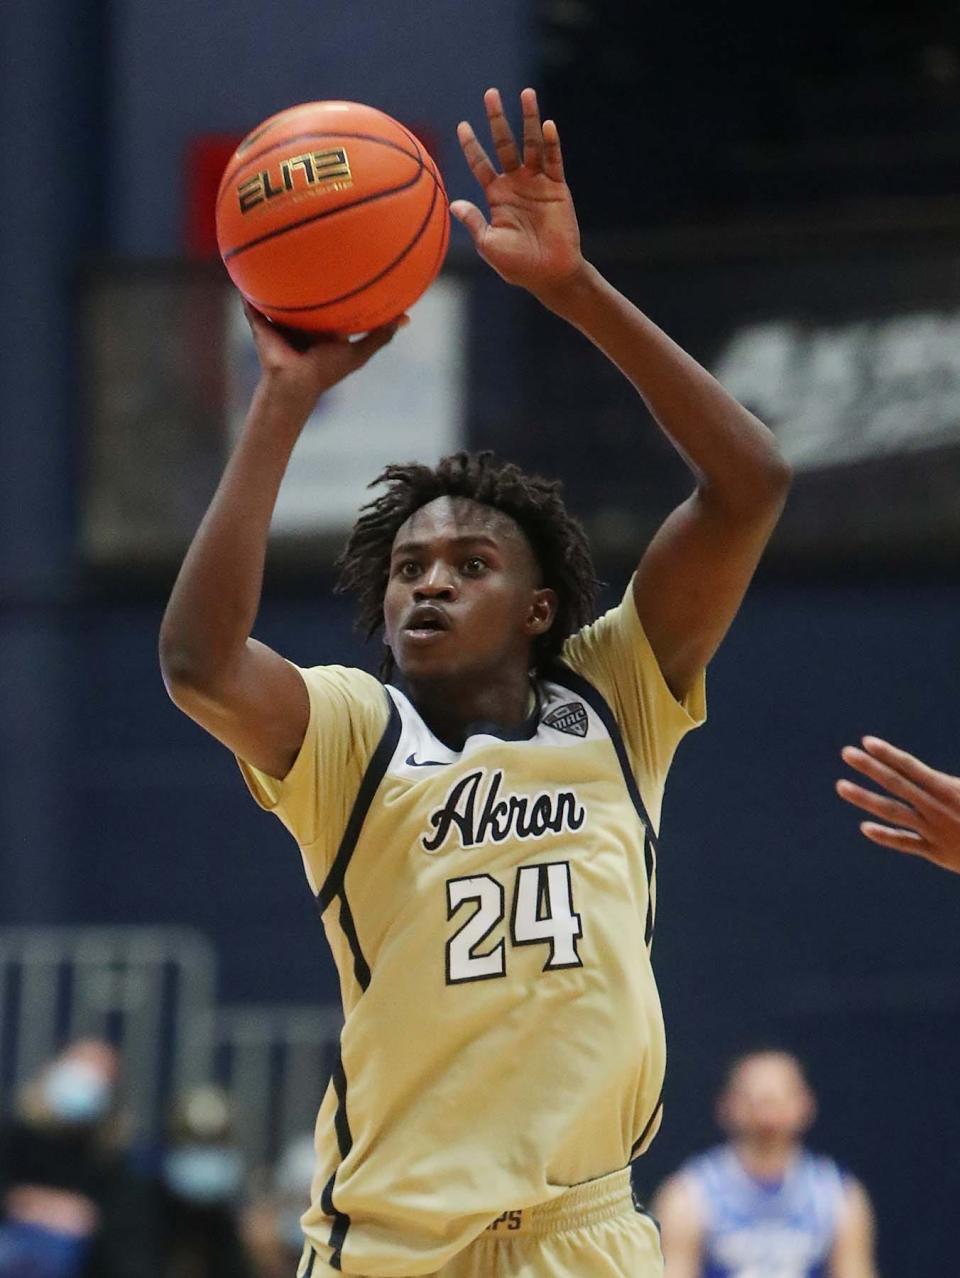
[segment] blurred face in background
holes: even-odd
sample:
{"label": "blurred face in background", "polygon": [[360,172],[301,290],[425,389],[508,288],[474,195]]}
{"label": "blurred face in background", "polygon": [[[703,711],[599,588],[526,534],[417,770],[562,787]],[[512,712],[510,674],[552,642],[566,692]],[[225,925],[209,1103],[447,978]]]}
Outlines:
{"label": "blurred face in background", "polygon": [[785,1053],[769,1052],[748,1056],[735,1065],[718,1103],[717,1116],[720,1126],[736,1141],[761,1147],[785,1147],[796,1143],[813,1122],[815,1115],[815,1102],[797,1059]]}
{"label": "blurred face in background", "polygon": [[177,1099],[171,1125],[170,1142],[163,1161],[163,1178],[170,1193],[183,1203],[200,1209],[229,1204],[241,1190],[245,1169],[244,1158],[233,1137],[231,1113],[228,1097],[221,1089],[208,1085],[192,1089]]}
{"label": "blurred face in background", "polygon": [[51,1063],[42,1080],[42,1097],[45,1110],[56,1122],[75,1127],[92,1126],[104,1119],[112,1109],[119,1071],[119,1060],[116,1052],[109,1044],[94,1040],[84,1040],[69,1047]]}
{"label": "blurred face in background", "polygon": [[197,1207],[210,1207],[231,1202],[241,1190],[244,1172],[244,1161],[241,1152],[233,1144],[186,1141],[166,1151],[163,1168],[164,1179],[168,1189],[177,1199]]}

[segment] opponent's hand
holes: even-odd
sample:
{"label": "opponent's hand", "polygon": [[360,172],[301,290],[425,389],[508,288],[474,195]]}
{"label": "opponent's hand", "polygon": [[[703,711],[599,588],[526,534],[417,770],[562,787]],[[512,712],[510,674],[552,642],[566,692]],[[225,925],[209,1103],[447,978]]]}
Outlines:
{"label": "opponent's hand", "polygon": [[921,856],[947,869],[960,873],[960,778],[935,770],[908,753],[876,737],[867,736],[862,739],[862,748],[847,746],[841,752],[844,762],[881,787],[886,793],[880,794],[845,779],[837,780],[836,792],[848,802],[885,822],[865,821],[860,824],[861,832],[872,841],[899,851]]}
{"label": "opponent's hand", "polygon": [[535,90],[527,87],[520,96],[523,124],[523,159],[504,112],[499,90],[491,87],[483,97],[490,129],[502,171],[498,173],[468,122],[459,123],[458,136],[465,158],[484,193],[489,209],[489,222],[475,205],[462,199],[451,203],[451,213],[466,226],[481,257],[508,283],[519,285],[541,298],[574,279],[585,264],[580,251],[580,234],[570,191],[565,181],[558,129],[552,120],[541,123]]}
{"label": "opponent's hand", "polygon": [[262,372],[274,388],[285,392],[288,398],[311,408],[321,394],[364,365],[378,351],[390,341],[398,330],[410,321],[406,314],[389,324],[374,330],[357,340],[302,333],[279,328],[245,302],[244,309],[253,337]]}

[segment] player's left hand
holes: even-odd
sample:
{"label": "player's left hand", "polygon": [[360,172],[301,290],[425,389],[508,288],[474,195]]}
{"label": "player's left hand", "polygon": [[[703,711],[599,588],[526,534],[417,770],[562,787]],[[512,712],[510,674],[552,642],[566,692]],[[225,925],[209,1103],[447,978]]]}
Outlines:
{"label": "player's left hand", "polygon": [[489,209],[489,222],[475,205],[462,199],[451,203],[451,213],[466,226],[481,257],[508,283],[520,286],[543,298],[576,278],[583,267],[579,229],[570,191],[565,181],[558,129],[552,120],[541,123],[535,90],[524,88],[520,98],[523,122],[523,156],[504,113],[500,92],[493,87],[484,94],[484,104],[501,171],[497,171],[468,122],[459,123],[458,136],[465,158],[484,193]]}
{"label": "player's left hand", "polygon": [[886,791],[880,794],[845,779],[838,780],[835,786],[840,797],[884,822],[865,821],[860,824],[861,832],[871,841],[899,851],[919,855],[947,869],[960,873],[960,778],[935,770],[910,754],[876,737],[868,736],[862,739],[862,748],[847,746],[842,751],[843,761]]}

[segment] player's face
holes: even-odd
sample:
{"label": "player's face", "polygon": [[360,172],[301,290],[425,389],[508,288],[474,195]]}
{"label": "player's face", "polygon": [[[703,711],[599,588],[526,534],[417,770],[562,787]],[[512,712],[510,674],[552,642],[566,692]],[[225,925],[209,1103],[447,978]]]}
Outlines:
{"label": "player's face", "polygon": [[527,539],[517,524],[505,514],[470,499],[441,497],[417,510],[395,536],[384,603],[385,636],[400,671],[410,680],[443,680],[484,677],[493,678],[502,671],[529,668],[531,642],[550,627],[555,610],[554,593],[539,586],[539,569]]}
{"label": "player's face", "polygon": [[720,1103],[719,1114],[721,1124],[736,1138],[767,1144],[793,1142],[808,1128],[814,1116],[814,1101],[798,1065],[792,1057],[774,1052],[747,1058],[737,1069]]}

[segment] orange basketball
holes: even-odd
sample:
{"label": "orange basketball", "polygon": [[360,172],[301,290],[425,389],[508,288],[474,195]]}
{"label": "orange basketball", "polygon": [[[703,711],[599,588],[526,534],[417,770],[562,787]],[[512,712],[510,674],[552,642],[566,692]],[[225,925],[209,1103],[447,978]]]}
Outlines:
{"label": "orange basketball", "polygon": [[217,196],[216,219],[219,250],[232,280],[251,304],[276,322],[301,329],[348,334],[363,332],[391,321],[410,307],[436,277],[444,259],[449,237],[448,199],[437,167],[412,132],[376,108],[343,100],[296,105],[269,118],[244,139],[225,168]]}

